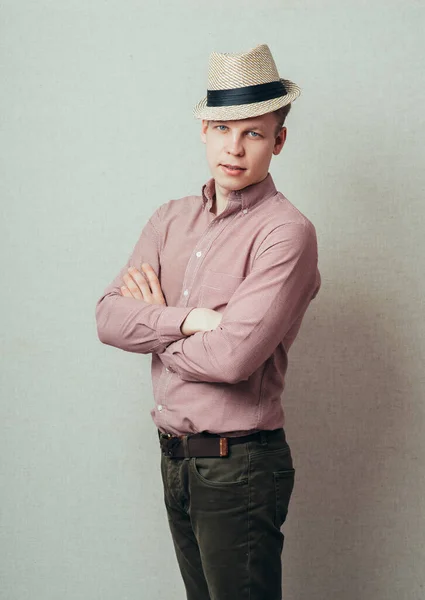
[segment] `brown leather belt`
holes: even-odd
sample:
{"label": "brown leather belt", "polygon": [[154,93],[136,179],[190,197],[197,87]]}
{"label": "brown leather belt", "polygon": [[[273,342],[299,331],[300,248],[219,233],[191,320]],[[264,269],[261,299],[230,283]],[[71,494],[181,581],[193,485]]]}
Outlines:
{"label": "brown leather belt", "polygon": [[260,441],[267,438],[269,435],[283,432],[282,428],[270,431],[261,431],[244,436],[236,437],[223,437],[217,434],[213,434],[204,432],[195,434],[176,436],[158,431],[160,446],[163,454],[171,458],[210,457],[226,457],[229,453],[229,446],[255,440]]}

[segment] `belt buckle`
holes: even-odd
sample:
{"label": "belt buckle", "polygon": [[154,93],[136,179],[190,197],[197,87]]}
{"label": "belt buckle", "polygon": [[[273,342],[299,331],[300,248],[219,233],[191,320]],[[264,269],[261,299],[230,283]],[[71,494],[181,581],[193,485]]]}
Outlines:
{"label": "belt buckle", "polygon": [[177,436],[173,436],[172,434],[166,433],[161,432],[160,437],[161,437],[160,442],[161,448],[163,452],[166,456],[173,457],[174,455],[174,450],[180,442],[180,438]]}

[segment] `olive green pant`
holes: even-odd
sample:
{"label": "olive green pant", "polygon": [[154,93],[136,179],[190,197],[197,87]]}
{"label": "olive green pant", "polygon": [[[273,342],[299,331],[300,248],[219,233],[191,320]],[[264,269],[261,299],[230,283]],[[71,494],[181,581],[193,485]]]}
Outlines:
{"label": "olive green pant", "polygon": [[186,590],[187,600],[282,600],[282,554],[284,538],[281,527],[286,518],[294,483],[295,471],[290,450],[283,428],[272,432],[262,432],[261,440],[247,442],[229,447],[229,456],[221,458],[171,458],[161,454],[161,471],[164,488],[165,505],[177,559]]}

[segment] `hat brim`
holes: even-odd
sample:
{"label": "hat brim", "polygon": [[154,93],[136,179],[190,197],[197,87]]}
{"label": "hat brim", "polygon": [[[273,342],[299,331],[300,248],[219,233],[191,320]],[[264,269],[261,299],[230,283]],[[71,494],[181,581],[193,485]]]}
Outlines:
{"label": "hat brim", "polygon": [[198,119],[213,120],[235,120],[258,116],[278,109],[294,101],[300,95],[301,91],[300,87],[292,81],[284,79],[279,80],[284,84],[287,94],[283,96],[269,100],[247,104],[215,107],[208,107],[206,96],[199,102],[195,106],[193,110],[193,116]]}

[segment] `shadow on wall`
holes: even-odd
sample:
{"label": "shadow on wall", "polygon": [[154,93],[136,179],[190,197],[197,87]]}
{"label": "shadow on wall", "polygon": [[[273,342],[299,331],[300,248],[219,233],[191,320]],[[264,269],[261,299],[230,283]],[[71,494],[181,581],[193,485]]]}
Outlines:
{"label": "shadow on wall", "polygon": [[390,600],[398,598],[421,599],[425,597],[424,581],[417,581],[425,560],[423,540],[423,497],[425,481],[420,461],[424,418],[418,373],[423,374],[418,327],[423,300],[410,285],[407,294],[403,283],[388,265],[393,265],[391,253],[386,258],[386,267],[372,268],[382,260],[382,247],[378,248],[375,264],[373,252],[360,260],[352,245],[344,257],[344,249],[330,257],[333,264],[321,265],[322,287],[315,305],[311,305],[299,335],[289,353],[289,365],[283,401],[286,418],[286,430],[296,469],[296,479],[287,520],[284,526],[283,585],[285,600]]}

